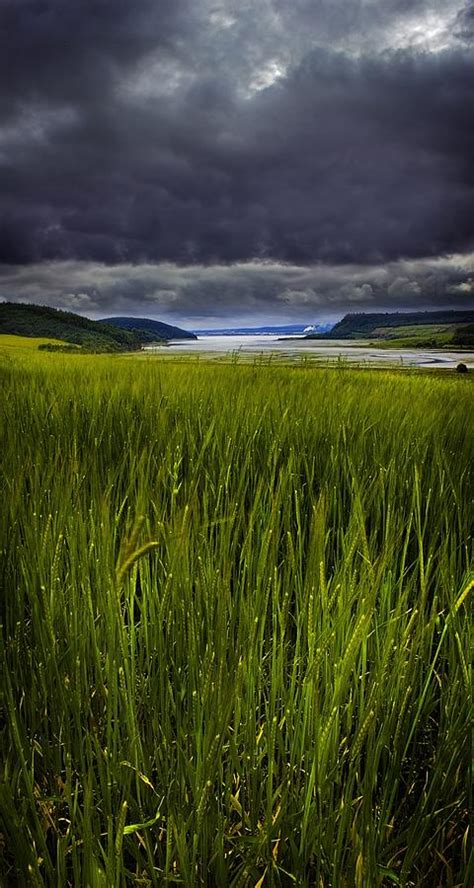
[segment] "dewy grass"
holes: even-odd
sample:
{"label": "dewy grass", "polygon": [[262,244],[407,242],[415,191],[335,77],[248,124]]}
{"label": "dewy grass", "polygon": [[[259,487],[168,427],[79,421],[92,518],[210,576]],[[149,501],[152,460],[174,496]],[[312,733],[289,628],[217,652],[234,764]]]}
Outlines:
{"label": "dewy grass", "polygon": [[6,885],[69,886],[316,886],[322,888],[389,886],[458,886],[472,884],[468,831],[471,692],[468,640],[472,558],[472,385],[470,379],[352,370],[173,362],[31,354],[2,361],[1,673],[5,718],[1,732],[1,877]]}

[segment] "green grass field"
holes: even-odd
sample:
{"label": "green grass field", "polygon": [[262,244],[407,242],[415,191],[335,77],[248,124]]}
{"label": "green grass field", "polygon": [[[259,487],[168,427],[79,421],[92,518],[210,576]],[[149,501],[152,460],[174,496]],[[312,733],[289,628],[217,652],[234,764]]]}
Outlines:
{"label": "green grass field", "polygon": [[242,365],[35,353],[0,352],[2,464],[1,682],[6,716],[0,733],[0,881],[9,886],[172,886],[362,888],[451,888],[473,884],[469,831],[472,692],[469,662],[469,609],[472,586],[472,505],[473,385],[469,376]]}
{"label": "green grass field", "polygon": [[41,337],[29,337],[19,336],[12,334],[0,334],[0,361],[10,354],[13,348],[16,354],[20,351],[28,351],[37,350],[39,346],[50,345],[66,345],[63,341],[57,339]]}
{"label": "green grass field", "polygon": [[457,335],[463,331],[467,331],[471,326],[467,323],[462,324],[435,324],[388,327],[382,327],[375,329],[373,342],[376,347],[389,348],[407,347],[412,348],[428,348],[432,347],[439,348],[447,348],[451,347],[456,350],[459,346],[457,342]]}
{"label": "green grass field", "polygon": [[[401,325],[397,327],[379,327],[373,333],[378,336],[383,336],[389,339],[416,337],[420,339],[427,338],[439,338],[445,335],[446,341],[450,341],[457,328],[455,324],[428,324],[424,325]],[[466,324],[457,326],[462,327],[469,326]]]}

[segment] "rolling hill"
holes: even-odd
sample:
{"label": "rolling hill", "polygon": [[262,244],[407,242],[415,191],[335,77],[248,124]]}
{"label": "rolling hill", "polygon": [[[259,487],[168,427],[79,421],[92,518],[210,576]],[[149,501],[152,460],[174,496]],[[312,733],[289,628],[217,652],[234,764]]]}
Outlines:
{"label": "rolling hill", "polygon": [[474,320],[474,311],[468,310],[445,310],[447,311],[379,313],[348,313],[326,334],[309,334],[307,338],[344,339],[368,339],[389,345],[390,343],[426,347],[439,347],[455,345],[467,347],[474,345],[474,338],[472,332]]}
{"label": "rolling hill", "polygon": [[196,340],[197,336],[193,333],[163,322],[146,318],[126,317],[109,317],[101,320],[102,322],[125,330],[129,330],[141,334],[146,333],[155,340],[189,339]]}
{"label": "rolling hill", "polygon": [[[27,337],[44,337],[62,341],[65,345],[42,346],[50,349],[65,348],[78,345],[83,351],[94,352],[110,352],[136,350],[141,347],[143,337],[136,333],[86,318],[74,313],[40,305],[4,302],[0,304],[0,333],[17,335]],[[150,337],[145,336],[145,341],[150,341]]]}

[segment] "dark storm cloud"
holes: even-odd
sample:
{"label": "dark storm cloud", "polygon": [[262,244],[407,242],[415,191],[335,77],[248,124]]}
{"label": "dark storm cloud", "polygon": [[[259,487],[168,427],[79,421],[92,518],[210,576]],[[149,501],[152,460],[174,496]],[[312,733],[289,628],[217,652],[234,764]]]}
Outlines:
{"label": "dark storm cloud", "polygon": [[[199,267],[207,265],[206,292],[220,292],[221,265],[236,263],[241,268],[257,260],[299,266],[359,267],[474,250],[474,135],[470,117],[474,96],[474,55],[471,50],[472,7],[457,2],[382,0],[362,4],[357,0],[264,0],[260,3],[201,0],[0,0],[0,263],[39,266],[43,263],[86,263],[89,287],[92,264],[122,268],[122,293],[134,277],[126,269],[144,264],[167,278],[159,263],[190,266],[196,280],[204,279]],[[268,299],[260,270],[256,281],[238,271],[227,274],[226,285],[239,301],[245,279],[250,312],[253,298],[261,305]],[[280,288],[272,277],[269,287],[278,308],[322,296],[310,286]],[[344,297],[365,304],[384,296],[368,278]],[[161,288],[186,311],[191,284],[180,282]],[[420,305],[425,293],[414,285],[407,291]],[[146,297],[131,288],[130,299]],[[196,285],[192,298],[202,301]]]}
{"label": "dark storm cloud", "polygon": [[466,6],[459,11],[455,21],[454,33],[456,37],[467,42],[474,40],[474,4],[470,1]]}
{"label": "dark storm cloud", "polygon": [[15,113],[17,106],[26,103],[80,105],[85,101],[99,104],[108,99],[122,70],[135,64],[157,47],[164,53],[171,50],[179,34],[186,34],[193,23],[192,4],[187,0],[68,0],[0,0],[0,31],[1,35],[0,80],[3,85],[1,110],[7,117]]}

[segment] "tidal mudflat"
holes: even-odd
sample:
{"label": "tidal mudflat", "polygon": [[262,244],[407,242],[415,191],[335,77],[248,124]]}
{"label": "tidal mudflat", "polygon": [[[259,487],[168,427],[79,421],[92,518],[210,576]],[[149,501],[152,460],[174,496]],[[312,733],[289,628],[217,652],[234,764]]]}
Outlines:
{"label": "tidal mudflat", "polygon": [[[204,353],[213,356],[227,354],[244,357],[273,354],[277,359],[294,359],[302,358],[323,363],[345,362],[363,366],[369,365],[447,369],[454,369],[461,361],[474,368],[474,352],[463,350],[398,348],[378,348],[369,346],[363,340],[348,344],[348,340],[321,340],[317,341],[298,338],[284,339],[269,335],[253,336],[202,336],[196,341],[173,341],[169,347],[175,353],[197,354]],[[144,350],[152,354],[158,350],[153,347],[148,347]]]}

